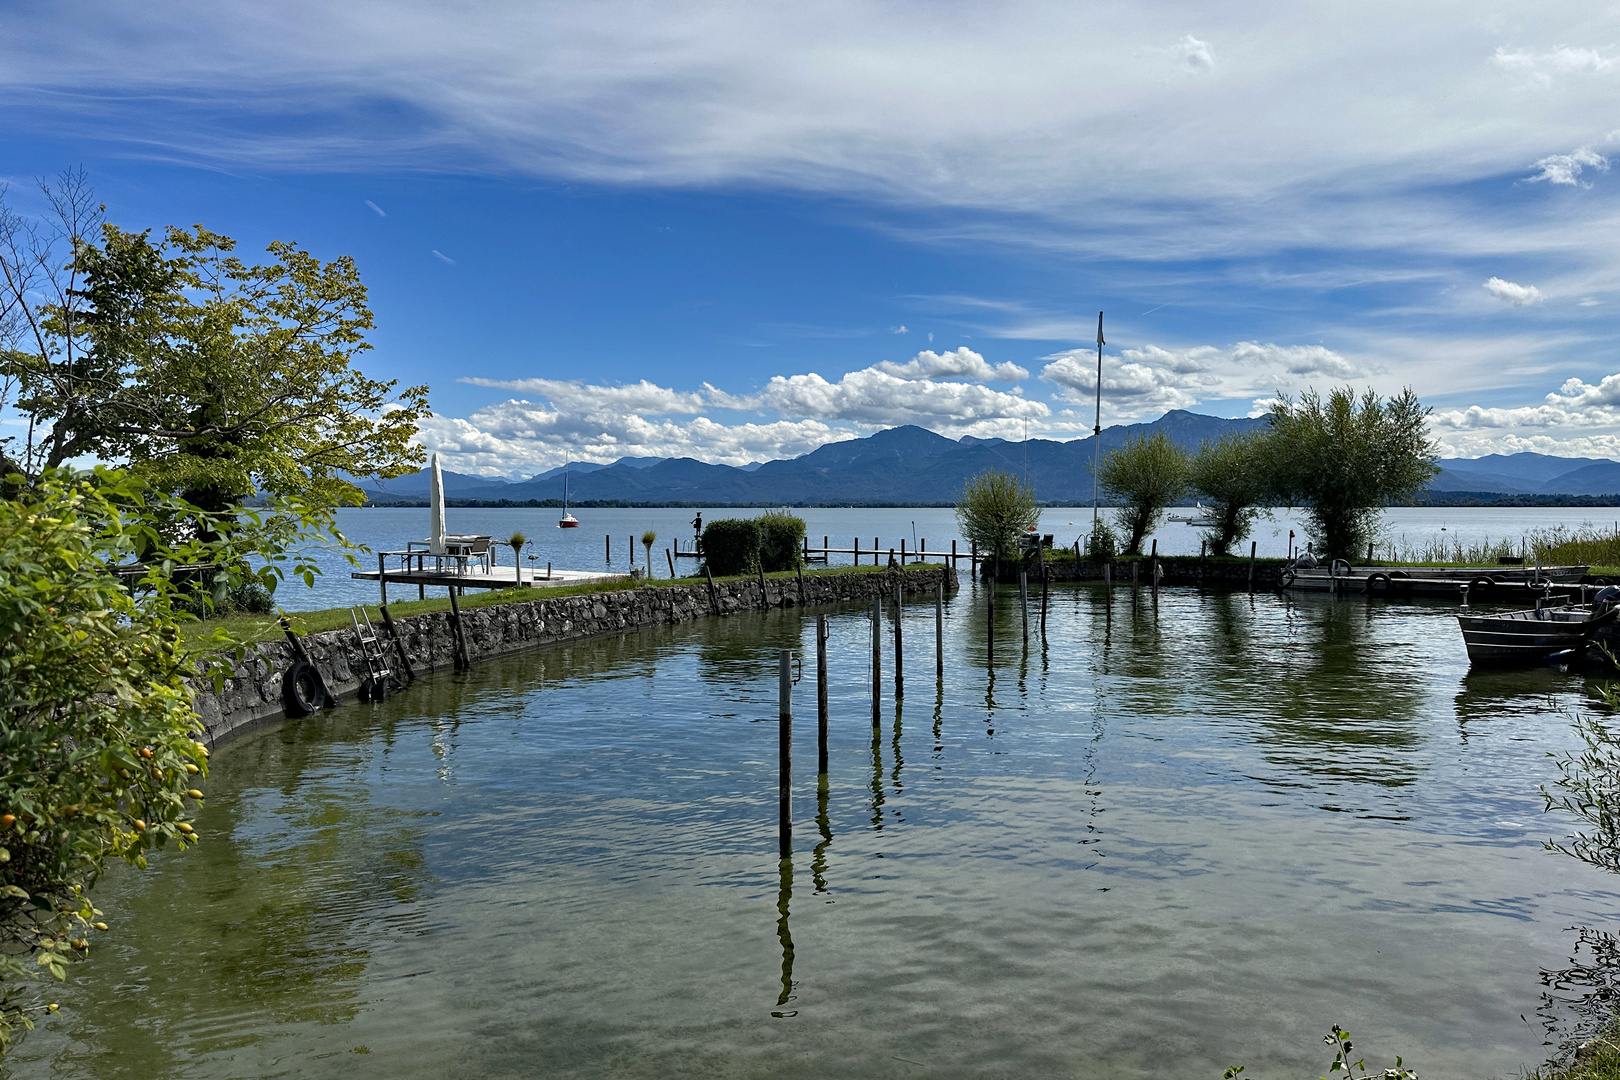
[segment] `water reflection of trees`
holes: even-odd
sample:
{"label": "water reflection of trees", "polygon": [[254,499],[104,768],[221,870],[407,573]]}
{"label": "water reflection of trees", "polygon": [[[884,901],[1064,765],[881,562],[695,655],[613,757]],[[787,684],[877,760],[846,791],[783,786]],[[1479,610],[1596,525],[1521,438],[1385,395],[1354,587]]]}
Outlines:
{"label": "water reflection of trees", "polygon": [[161,858],[147,875],[117,875],[95,898],[119,927],[64,997],[73,1071],[101,1077],[146,1077],[188,1074],[199,1060],[217,1056],[244,1064],[250,1048],[288,1035],[291,1027],[348,1023],[366,1003],[359,986],[379,936],[416,932],[423,911],[418,903],[431,881],[421,842],[429,826],[423,814],[382,805],[371,797],[371,773],[388,756],[398,737],[399,710],[386,705],[323,714],[245,739],[216,755],[208,803],[197,819],[205,843],[182,857]]}

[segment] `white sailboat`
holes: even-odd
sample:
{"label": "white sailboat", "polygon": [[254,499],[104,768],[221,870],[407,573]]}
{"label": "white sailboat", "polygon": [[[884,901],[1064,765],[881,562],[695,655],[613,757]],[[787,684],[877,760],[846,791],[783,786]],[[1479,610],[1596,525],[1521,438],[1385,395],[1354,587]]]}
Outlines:
{"label": "white sailboat", "polygon": [[564,513],[558,523],[558,528],[576,528],[581,524],[568,510],[568,463],[565,459],[563,476],[564,484]]}

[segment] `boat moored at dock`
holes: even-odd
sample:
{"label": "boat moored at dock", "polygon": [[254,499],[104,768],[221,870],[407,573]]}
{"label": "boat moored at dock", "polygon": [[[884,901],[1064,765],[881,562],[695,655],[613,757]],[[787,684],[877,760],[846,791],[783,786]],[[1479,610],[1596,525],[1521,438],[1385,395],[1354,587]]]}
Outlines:
{"label": "boat moored at dock", "polygon": [[1620,589],[1613,586],[1603,589],[1591,603],[1553,605],[1538,603],[1535,608],[1491,614],[1458,614],[1458,621],[1471,664],[1517,664],[1538,663],[1560,654],[1584,652],[1596,632],[1620,614]]}

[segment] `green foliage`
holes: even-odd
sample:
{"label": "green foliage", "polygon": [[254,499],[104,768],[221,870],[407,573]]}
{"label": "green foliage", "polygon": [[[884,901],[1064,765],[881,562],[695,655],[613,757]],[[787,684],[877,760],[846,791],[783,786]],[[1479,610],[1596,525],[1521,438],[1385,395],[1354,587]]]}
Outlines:
{"label": "green foliage", "polygon": [[130,464],[161,490],[180,493],[205,511],[221,511],[256,493],[327,507],[358,504],[363,496],[345,475],[397,476],[421,464],[423,452],[410,441],[427,410],[426,389],[368,379],[353,367],[373,323],[357,268],[347,256],[325,264],[292,244],[273,242],[267,263],[250,265],[233,255],[234,241],[203,229],[168,228],[161,241],[102,223],[80,175],[46,189],[58,212],[55,235],[43,235],[0,203],[0,309],[10,313],[0,345],[0,376],[18,395],[10,405],[31,421],[24,444],[5,448],[14,466],[31,478],[83,454]]}
{"label": "green foliage", "polygon": [[1217,525],[1207,533],[1213,555],[1227,555],[1233,545],[1248,537],[1254,523],[1262,512],[1261,506],[1270,493],[1264,437],[1259,432],[1227,436],[1204,444],[1188,464],[1188,482],[1192,490],[1208,499]]}
{"label": "green foliage", "polygon": [[1358,399],[1352,387],[1334,389],[1325,401],[1313,390],[1303,395],[1297,404],[1283,396],[1271,409],[1267,442],[1270,477],[1279,495],[1305,507],[1307,525],[1320,553],[1330,558],[1354,558],[1376,534],[1381,507],[1387,502],[1416,496],[1438,471],[1436,444],[1430,440],[1424,423],[1429,412],[1409,389],[1386,401],[1369,389]]}
{"label": "green foliage", "polygon": [[[85,955],[96,914],[87,894],[109,858],[144,866],[149,850],[171,844],[183,849],[199,840],[188,819],[198,795],[191,794],[207,765],[206,749],[191,736],[198,723],[181,678],[193,672],[179,648],[180,636],[164,565],[202,562],[213,553],[198,542],[171,547],[149,522],[174,510],[151,500],[134,479],[105,471],[93,477],[48,473],[20,498],[0,500],[0,797],[0,1050],[33,1020],[22,986],[32,972],[64,977],[69,960]],[[147,552],[151,567],[128,588],[110,570],[138,552]],[[220,577],[229,586],[235,552],[225,550]]]}
{"label": "green foliage", "polygon": [[714,519],[705,524],[701,541],[701,547],[705,562],[710,572],[722,576],[746,573],[759,565],[760,531],[755,521],[748,519]]}
{"label": "green foliage", "polygon": [[1125,554],[1140,555],[1144,538],[1158,526],[1167,508],[1186,491],[1188,479],[1188,457],[1162,430],[1146,437],[1128,437],[1123,445],[1109,452],[1102,461],[1099,477],[1101,489],[1121,503],[1115,514],[1118,525],[1127,538]]}
{"label": "green foliage", "polygon": [[1040,522],[1034,487],[1007,473],[996,470],[988,470],[966,482],[956,505],[956,517],[964,536],[982,552],[996,559],[1007,559],[1019,554],[1025,537]]}
{"label": "green foliage", "polygon": [[768,573],[793,570],[802,564],[802,547],[806,533],[806,523],[799,517],[780,511],[769,511],[756,519],[760,533],[760,557],[764,570]]}
{"label": "green foliage", "polygon": [[[1405,1067],[1401,1057],[1396,1057],[1395,1066],[1374,1072],[1366,1072],[1364,1059],[1351,1060],[1354,1052],[1349,1032],[1335,1023],[1329,1033],[1323,1036],[1323,1041],[1335,1050],[1335,1057],[1328,1070],[1330,1074],[1343,1074],[1347,1080],[1421,1080],[1416,1072]],[[1222,1080],[1234,1080],[1246,1073],[1245,1066],[1230,1066],[1222,1074]]]}
{"label": "green foliage", "polygon": [[1113,561],[1118,555],[1118,537],[1103,519],[1099,518],[1095,523],[1093,529],[1086,539],[1086,557],[1091,561],[1097,563],[1105,563]]}
{"label": "green foliage", "polygon": [[701,546],[705,561],[712,573],[723,576],[751,572],[762,568],[769,573],[793,569],[800,565],[802,557],[801,549],[806,527],[802,519],[780,511],[771,511],[752,519],[716,519],[707,523],[702,534]]}
{"label": "green foliage", "polygon": [[[1612,873],[1620,873],[1620,737],[1594,715],[1581,715],[1575,719],[1575,729],[1584,746],[1579,753],[1550,754],[1560,774],[1550,791],[1545,784],[1541,788],[1547,811],[1560,810],[1586,825],[1589,829],[1566,838],[1566,842],[1547,841],[1546,848],[1564,853]],[[1620,692],[1613,685],[1600,691],[1611,708],[1620,705]]]}

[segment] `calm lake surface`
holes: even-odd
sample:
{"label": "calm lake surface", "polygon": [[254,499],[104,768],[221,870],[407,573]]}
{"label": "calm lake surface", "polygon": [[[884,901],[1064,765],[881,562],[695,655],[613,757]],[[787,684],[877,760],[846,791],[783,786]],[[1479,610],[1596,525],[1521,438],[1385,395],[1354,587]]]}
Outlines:
{"label": "calm lake surface", "polygon": [[[548,561],[560,569],[623,573],[645,562],[640,536],[651,529],[659,538],[651,550],[654,576],[669,576],[665,551],[678,538],[683,549],[691,550],[693,508],[579,509],[580,528],[565,530],[555,527],[560,511],[548,509],[450,508],[446,510],[448,531],[489,535],[501,540],[520,530],[530,541],[524,553],[536,556],[541,570]],[[1532,530],[1561,526],[1619,528],[1620,508],[1395,508],[1385,512],[1382,540],[1400,551],[1420,549],[1436,541],[1476,544],[1486,540],[1519,539]],[[863,548],[898,548],[903,538],[912,551],[922,542],[932,551],[948,550],[954,539],[964,553],[968,548],[950,508],[795,508],[792,512],[804,519],[812,546],[828,535],[832,546],[847,548],[858,534]],[[424,508],[352,508],[339,511],[339,529],[351,540],[372,551],[399,550],[429,534],[429,512]],[[316,551],[323,574],[313,589],[289,580],[278,590],[277,599],[289,611],[378,602],[377,584],[351,579],[352,567],[339,552]],[[1305,528],[1290,511],[1281,510],[1257,522],[1252,536],[1262,557],[1285,557],[1292,529],[1304,545]],[[1053,534],[1056,544],[1069,545],[1090,531],[1091,508],[1049,508],[1042,513],[1041,532]],[[1155,535],[1162,554],[1197,554],[1204,530],[1167,522]],[[755,516],[761,510],[703,510],[704,519]],[[376,569],[375,554],[360,553],[361,569]],[[678,573],[694,572],[696,561],[679,560]],[[497,558],[510,567],[511,549],[498,548]],[[832,556],[832,565],[849,564],[851,556]]]}
{"label": "calm lake surface", "polygon": [[1053,590],[1046,644],[1021,642],[1014,590],[1000,591],[995,670],[986,668],[984,588],[948,601],[945,679],[933,677],[933,604],[907,607],[907,697],[896,707],[887,639],[882,726],[871,727],[867,617],[846,609],[832,619],[832,767],[822,796],[814,778],[814,667],[797,689],[794,858],[779,865],[776,848],[776,649],[814,646],[810,620],[793,610],[746,615],[551,648],[423,681],[393,699],[265,729],[216,753],[199,849],[105,880],[95,898],[113,926],[58,994],[64,1010],[26,1038],[0,1069],[5,1078],[903,1076],[1214,1077],[1234,1062],[1261,1078],[1323,1075],[1322,1031],[1339,1022],[1380,1068],[1399,1052],[1427,1078],[1510,1076],[1546,1057],[1541,972],[1566,967],[1577,925],[1613,928],[1620,915],[1620,881],[1540,847],[1567,826],[1543,813],[1537,787],[1553,775],[1547,753],[1572,747],[1569,711],[1589,705],[1591,686],[1553,669],[1470,675],[1450,606],[1164,590],[1157,608],[1083,584]]}

